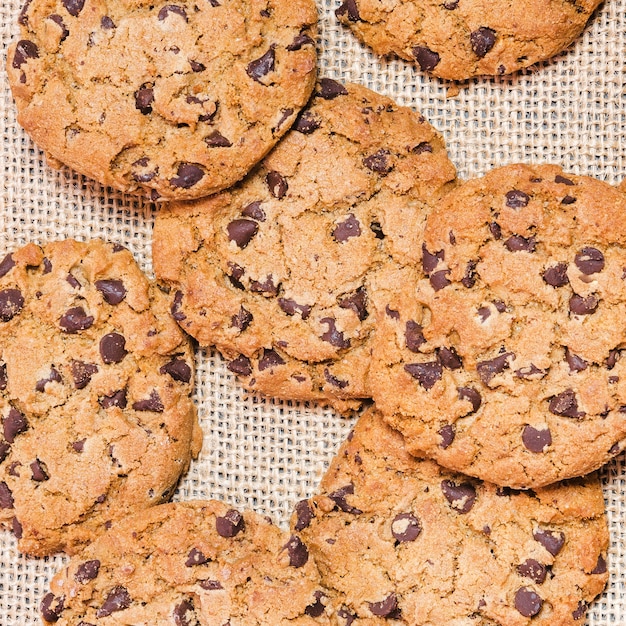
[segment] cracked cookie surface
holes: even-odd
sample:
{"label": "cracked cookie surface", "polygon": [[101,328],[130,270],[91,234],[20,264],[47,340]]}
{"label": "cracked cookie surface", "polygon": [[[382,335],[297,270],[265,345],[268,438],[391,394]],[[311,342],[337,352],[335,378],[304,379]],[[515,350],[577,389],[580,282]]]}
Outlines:
{"label": "cracked cookie surface", "polygon": [[18,111],[18,121],[51,158],[50,163],[63,163],[106,185],[128,192],[142,193],[153,200],[161,198],[196,198],[222,190],[243,177],[271,148],[287,130],[310,95],[315,80],[317,11],[313,0],[254,0],[248,3],[241,0],[180,0],[173,4],[131,0],[28,0],[20,16],[21,38],[10,47],[6,67]]}
{"label": "cracked cookie surface", "polygon": [[626,444],[626,359],[622,359],[626,336],[623,320],[626,303],[626,196],[612,186],[592,178],[567,174],[555,166],[512,165],[495,170],[454,190],[427,219],[421,265],[394,277],[403,283],[402,290],[394,289],[389,280],[378,288],[377,336],[371,373],[375,401],[389,423],[403,433],[413,454],[430,456],[446,467],[503,485],[522,488],[539,486],[590,472],[619,454]]}
{"label": "cracked cookie surface", "polygon": [[413,62],[423,70],[445,79],[462,80],[479,75],[501,75],[510,73],[551,57],[563,50],[581,33],[590,16],[601,0],[533,0],[526,2],[467,0],[446,0],[440,3],[429,0],[345,0],[336,12],[337,17],[378,54],[385,55],[392,53]]}
{"label": "cracked cookie surface", "polygon": [[176,624],[180,626],[288,626],[310,626],[330,623],[321,599],[325,597],[316,566],[299,538],[280,531],[269,519],[248,511],[240,512],[219,501],[189,501],[160,505],[114,524],[112,529],[88,547],[52,579],[50,592],[41,601],[41,612],[45,624],[69,625],[82,624]]}
{"label": "cracked cookie surface", "polygon": [[515,626],[540,625],[561,626],[582,624],[589,604],[603,589],[607,580],[606,552],[609,540],[600,480],[594,475],[527,492],[500,487],[445,470],[432,461],[418,459],[408,454],[401,435],[386,425],[377,410],[366,410],[335,458],[320,485],[319,494],[296,505],[291,528],[303,538],[319,568],[323,583],[336,597],[336,623],[345,626],[361,624]]}
{"label": "cracked cookie surface", "polygon": [[201,447],[201,436],[191,395],[195,367],[189,342],[169,314],[166,296],[143,275],[128,249],[96,239],[86,243],[67,240],[38,246],[32,243],[3,257],[0,268],[0,523],[15,533],[20,551],[39,556],[63,550],[73,554],[119,517],[169,499],[179,479]]}
{"label": "cracked cookie surface", "polygon": [[448,158],[442,138],[419,114],[363,87],[321,79],[314,98],[276,149],[238,186],[222,194],[190,203],[173,203],[160,211],[154,228],[153,260],[157,278],[171,289],[174,318],[204,346],[215,345],[230,360],[229,369],[239,376],[247,388],[277,397],[304,400],[328,400],[341,410],[354,404],[351,400],[371,396],[366,380],[373,326],[367,282],[370,272],[391,255],[401,263],[415,263],[412,242],[422,228],[426,212],[454,182],[455,170]]}

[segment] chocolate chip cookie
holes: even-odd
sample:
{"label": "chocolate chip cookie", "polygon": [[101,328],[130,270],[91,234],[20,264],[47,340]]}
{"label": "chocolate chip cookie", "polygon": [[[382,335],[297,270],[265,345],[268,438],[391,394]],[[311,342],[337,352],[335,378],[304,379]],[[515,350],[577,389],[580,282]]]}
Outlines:
{"label": "chocolate chip cookie", "polygon": [[112,0],[27,0],[19,19],[22,35],[9,49],[7,69],[20,124],[49,155],[50,163],[61,163],[116,189],[144,194],[151,198],[195,198],[222,190],[243,177],[264,156],[291,125],[310,94],[315,83],[317,11],[313,0],[251,0],[221,0],[160,2]]}
{"label": "chocolate chip cookie", "polygon": [[0,270],[0,524],[14,531],[20,551],[39,556],[62,550],[72,554],[119,517],[169,499],[178,480],[200,448],[201,436],[191,395],[195,368],[189,342],[170,316],[165,295],[142,274],[128,249],[96,239],[87,243],[67,240],[38,246],[32,243],[1,258]]}
{"label": "chocolate chip cookie", "polygon": [[512,165],[492,171],[482,178],[470,181],[450,193],[426,221],[421,265],[402,277],[402,289],[381,280],[371,384],[376,402],[390,424],[403,432],[412,453],[427,455],[446,467],[504,485],[521,488],[534,487],[591,472],[621,452],[626,445],[626,359],[622,359],[626,336],[623,320],[626,303],[626,197],[614,187],[592,178],[567,174],[555,166]]}
{"label": "chocolate chip cookie", "polygon": [[371,396],[366,381],[373,325],[367,283],[369,272],[390,256],[407,263],[416,263],[411,243],[423,226],[426,211],[455,180],[455,170],[447,156],[442,138],[420,115],[358,85],[344,85],[325,77],[319,82],[314,98],[276,149],[237,187],[215,196],[190,203],[173,203],[160,211],[154,228],[153,261],[158,279],[171,290],[173,316],[204,346],[215,345],[229,360],[229,369],[240,377],[247,388],[277,397],[304,400],[331,400],[339,410],[354,406],[354,399]]}
{"label": "chocolate chip cookie", "polygon": [[51,581],[51,590],[42,600],[40,610],[45,624],[69,625],[86,624],[175,624],[182,626],[238,625],[271,626],[329,624],[317,569],[305,546],[297,536],[283,533],[266,518],[251,512],[240,512],[219,501],[192,501],[165,504],[132,516],[113,525],[112,529],[89,546]]}
{"label": "chocolate chip cookie", "polygon": [[320,484],[320,494],[298,504],[292,519],[293,530],[302,537],[318,565],[324,585],[339,595],[335,622],[343,626],[362,624],[444,625],[511,626],[537,625],[561,626],[582,624],[589,604],[603,589],[608,578],[606,555],[609,540],[600,481],[595,475],[528,492],[503,488],[442,469],[432,460],[419,460],[408,453],[400,435],[385,424],[375,409],[364,413]]}
{"label": "chocolate chip cookie", "polygon": [[422,70],[446,79],[461,80],[480,75],[501,75],[510,73],[551,57],[563,50],[579,36],[594,9],[600,4],[600,0],[584,0],[580,2],[537,0],[522,2],[467,0],[446,0],[442,3],[431,0],[401,0],[392,4],[377,0],[345,0],[336,11],[337,17],[378,54],[385,55],[392,53],[417,64]]}

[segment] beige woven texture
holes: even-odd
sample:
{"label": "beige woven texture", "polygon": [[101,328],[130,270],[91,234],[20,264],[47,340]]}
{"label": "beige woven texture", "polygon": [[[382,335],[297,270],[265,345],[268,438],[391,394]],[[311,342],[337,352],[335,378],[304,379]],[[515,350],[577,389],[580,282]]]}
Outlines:
{"label": "beige woven texture", "polygon": [[[520,161],[553,162],[576,174],[591,175],[616,185],[626,173],[626,0],[608,0],[593,16],[583,36],[558,57],[511,77],[469,81],[453,99],[446,83],[428,77],[406,62],[376,58],[336,21],[334,14],[337,0],[318,0],[321,23],[321,74],[340,80],[358,82],[421,111],[445,136],[451,156],[463,178],[482,174],[494,166]],[[203,450],[174,498],[183,499],[215,497],[269,515],[285,526],[294,503],[313,493],[330,459],[351,427],[351,422],[318,407],[278,402],[244,395],[217,355],[202,352],[197,355],[197,405],[205,434]],[[0,74],[0,123],[3,127],[0,148],[0,256],[28,242],[71,237],[82,239],[101,237],[122,243],[131,249],[144,269],[151,274],[150,253],[154,208],[93,183],[66,169],[57,172],[46,165],[42,153],[18,126],[4,68],[8,43],[18,34],[16,19],[21,7],[18,0],[5,0],[0,8],[2,67]],[[11,534],[0,531],[0,626],[39,624],[38,607],[53,573],[62,565],[63,558],[33,559],[19,555]],[[609,559],[611,575],[606,593],[590,608],[588,625],[626,624],[626,523],[626,478],[623,454],[602,472],[612,541]]]}

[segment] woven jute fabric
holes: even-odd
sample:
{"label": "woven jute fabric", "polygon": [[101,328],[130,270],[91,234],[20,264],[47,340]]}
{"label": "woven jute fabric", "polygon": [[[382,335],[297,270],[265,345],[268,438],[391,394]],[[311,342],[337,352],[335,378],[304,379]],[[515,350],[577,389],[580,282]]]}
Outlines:
{"label": "woven jute fabric", "polygon": [[[462,179],[483,174],[492,167],[521,161],[559,164],[572,173],[594,176],[610,183],[620,183],[626,171],[626,0],[608,0],[593,16],[583,35],[566,51],[551,60],[510,77],[474,80],[461,84],[457,95],[453,85],[427,76],[404,61],[382,59],[370,53],[334,18],[338,0],[318,0],[320,17],[320,73],[339,80],[357,82],[421,111],[444,136]],[[174,499],[216,498],[272,516],[279,524],[286,526],[291,508],[298,500],[313,494],[324,470],[353,423],[321,407],[269,400],[244,394],[219,356],[211,352],[197,353],[197,405],[205,435],[202,453],[182,482]],[[22,5],[18,0],[5,0],[0,8],[0,34],[3,58],[0,73],[0,256],[27,243],[70,237],[81,239],[100,237],[126,244],[147,273],[151,274],[151,235],[155,212],[153,206],[104,188],[66,169],[55,171],[46,164],[43,154],[16,123],[16,116],[4,68],[7,46],[18,33],[17,17]],[[34,559],[19,555],[12,535],[0,531],[0,622],[1,626],[39,624],[38,607],[53,573],[63,564],[64,558]],[[623,589],[626,566],[626,480],[623,454],[602,472],[611,536],[611,547],[608,560],[611,574],[607,590],[589,612],[588,625],[626,624],[626,593]]]}

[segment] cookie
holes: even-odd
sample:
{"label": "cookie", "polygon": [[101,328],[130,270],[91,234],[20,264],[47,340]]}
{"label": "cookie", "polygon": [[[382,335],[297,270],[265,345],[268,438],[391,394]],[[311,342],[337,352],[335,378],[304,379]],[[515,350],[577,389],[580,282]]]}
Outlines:
{"label": "cookie", "polygon": [[39,556],[61,551],[74,553],[121,516],[165,501],[172,495],[178,480],[200,448],[201,436],[191,395],[195,368],[189,342],[170,316],[165,295],[142,274],[129,251],[118,245],[95,240],[85,243],[67,240],[38,246],[32,243],[5,256],[0,264],[0,524],[15,533],[20,551]]}
{"label": "cookie", "polygon": [[422,264],[402,276],[402,290],[383,279],[378,287],[377,336],[371,373],[375,401],[389,423],[403,433],[411,453],[429,456],[448,468],[516,488],[535,487],[591,472],[617,455],[626,447],[626,359],[621,359],[626,336],[622,320],[626,297],[626,197],[614,187],[592,178],[567,174],[555,166],[512,165],[491,171],[485,177],[469,181],[449,194],[428,218],[424,236]]}
{"label": "cookie", "polygon": [[370,314],[367,280],[369,272],[392,254],[399,262],[416,263],[411,242],[421,230],[427,209],[454,183],[455,170],[447,156],[442,138],[419,114],[359,85],[344,85],[324,77],[317,86],[316,95],[275,150],[240,184],[224,193],[191,203],[172,203],[160,211],[154,228],[153,261],[157,277],[171,292],[173,317],[204,346],[216,345],[248,389],[281,398],[304,400],[330,400],[340,410],[354,406],[354,399],[371,395],[366,382],[373,318]]}
{"label": "cookie", "polygon": [[21,38],[12,44],[8,53],[7,70],[21,125],[48,155],[50,164],[66,164],[81,173],[124,192],[141,193],[153,200],[161,198],[196,198],[222,190],[243,177],[266,154],[291,125],[313,89],[316,71],[316,7],[312,0],[195,1],[158,2],[115,0],[27,0],[19,18]]}
{"label": "cookie", "polygon": [[321,483],[318,495],[297,505],[292,522],[293,531],[305,541],[320,570],[323,584],[339,598],[335,621],[342,626],[364,624],[514,626],[533,625],[560,626],[582,624],[589,604],[603,589],[607,580],[606,552],[609,540],[600,480],[595,475],[528,492],[503,488],[442,469],[435,462],[411,457],[398,433],[384,424],[378,411],[370,410],[363,415],[333,461]]}
{"label": "cookie", "polygon": [[174,624],[181,626],[239,625],[273,626],[329,624],[322,600],[325,596],[319,582],[319,573],[304,544],[297,537],[282,532],[266,518],[251,512],[240,512],[219,501],[191,501],[165,504],[134,515],[118,523],[74,559],[52,579],[50,592],[42,599],[40,609],[45,624],[69,625],[84,624]]}
{"label": "cookie", "polygon": [[445,79],[462,80],[479,75],[504,75],[549,58],[568,47],[580,34],[600,0],[586,0],[574,4],[565,0],[533,0],[513,3],[502,0],[487,2],[480,0],[446,0],[441,3],[430,0],[404,0],[391,4],[378,0],[345,0],[336,11],[337,18],[378,54],[385,55],[393,53],[416,64],[422,70]]}

